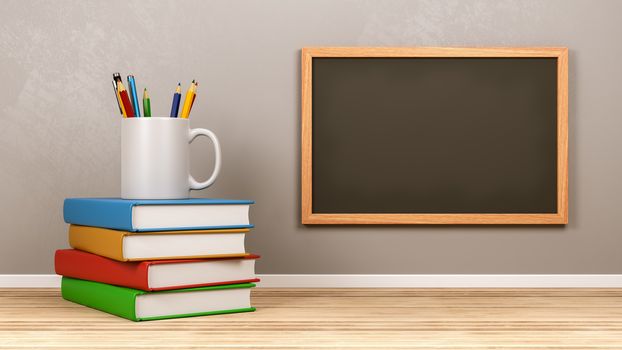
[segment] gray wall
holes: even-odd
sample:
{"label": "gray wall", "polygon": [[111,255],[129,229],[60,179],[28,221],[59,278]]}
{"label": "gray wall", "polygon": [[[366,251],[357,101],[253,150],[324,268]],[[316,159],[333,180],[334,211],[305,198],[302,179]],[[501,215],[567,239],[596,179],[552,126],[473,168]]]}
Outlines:
{"label": "gray wall", "polygon": [[[54,249],[67,247],[66,228],[61,215],[63,197],[120,195],[120,118],[111,89],[111,72],[135,73],[140,87],[147,85],[151,92],[154,114],[166,115],[175,84],[197,78],[201,84],[191,123],[195,127],[209,127],[220,137],[224,154],[224,165],[221,177],[213,188],[195,195],[256,199],[251,213],[256,227],[247,240],[251,251],[264,255],[258,266],[259,273],[622,273],[621,179],[622,117],[622,46],[621,1],[228,1],[212,2],[76,1],[3,1],[0,16],[0,196],[0,273],[52,273]],[[565,227],[515,226],[305,227],[300,224],[299,210],[300,48],[306,46],[565,46],[570,47],[570,224]],[[193,149],[194,172],[204,178],[212,165],[201,160],[199,151],[210,144],[202,140]]]}

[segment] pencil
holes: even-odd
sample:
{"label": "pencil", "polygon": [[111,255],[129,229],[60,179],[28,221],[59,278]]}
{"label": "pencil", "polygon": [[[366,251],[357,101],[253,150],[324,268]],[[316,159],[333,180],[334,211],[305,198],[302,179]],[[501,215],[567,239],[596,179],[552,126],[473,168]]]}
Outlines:
{"label": "pencil", "polygon": [[139,103],[137,95],[137,91],[136,86],[135,79],[133,75],[128,75],[127,78],[128,85],[130,98],[133,106],[133,110],[135,117],[140,117],[140,112]]}
{"label": "pencil", "polygon": [[191,111],[195,101],[196,97],[196,89],[198,89],[198,82],[195,82],[195,90],[193,94],[190,106],[190,108],[189,115]]}
{"label": "pencil", "polygon": [[149,96],[147,92],[147,91],[146,87],[144,90],[143,99],[143,105],[144,117],[151,117],[150,100]]}
{"label": "pencil", "polygon": [[193,94],[192,101],[191,99],[190,111],[191,111],[196,98],[196,94],[197,93]]}
{"label": "pencil", "polygon": [[187,92],[185,97],[184,104],[181,117],[185,119],[187,119],[189,116],[192,97],[193,94],[196,89],[195,85],[195,81],[193,80],[190,87]]}
{"label": "pencil", "polygon": [[[127,116],[127,114],[121,98],[121,97],[120,93],[117,87],[117,97],[120,102],[119,104],[122,111],[122,114],[125,119]],[[118,87],[118,82],[117,85]]]}
{"label": "pencil", "polygon": [[180,103],[181,93],[181,87],[179,82],[178,85],[174,94],[173,99],[170,116],[172,118],[177,118],[178,116],[178,112]]}
{"label": "pencil", "polygon": [[119,94],[120,94],[121,102],[122,100],[124,108],[127,118],[131,118],[135,116],[134,114],[133,107],[130,101],[127,91],[123,85],[122,82],[117,82]]}

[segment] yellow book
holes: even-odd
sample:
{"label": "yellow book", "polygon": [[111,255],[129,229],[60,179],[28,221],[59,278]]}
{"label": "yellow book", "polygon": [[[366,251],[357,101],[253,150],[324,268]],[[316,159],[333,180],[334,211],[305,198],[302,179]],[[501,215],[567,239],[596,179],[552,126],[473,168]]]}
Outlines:
{"label": "yellow book", "polygon": [[89,226],[69,225],[69,242],[71,247],[77,249],[113,259],[119,261],[134,261],[172,259],[229,257],[240,257],[248,255],[245,251],[244,246],[245,235],[250,229],[230,229],[170,231],[133,232],[114,230]]}

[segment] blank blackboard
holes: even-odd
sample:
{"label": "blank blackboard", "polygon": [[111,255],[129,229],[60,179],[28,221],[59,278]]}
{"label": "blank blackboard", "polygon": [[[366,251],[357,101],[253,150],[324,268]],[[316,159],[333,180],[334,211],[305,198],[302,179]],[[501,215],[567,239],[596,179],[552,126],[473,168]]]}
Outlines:
{"label": "blank blackboard", "polygon": [[558,170],[558,57],[312,57],[311,62],[311,175],[311,215],[374,214],[559,214]]}

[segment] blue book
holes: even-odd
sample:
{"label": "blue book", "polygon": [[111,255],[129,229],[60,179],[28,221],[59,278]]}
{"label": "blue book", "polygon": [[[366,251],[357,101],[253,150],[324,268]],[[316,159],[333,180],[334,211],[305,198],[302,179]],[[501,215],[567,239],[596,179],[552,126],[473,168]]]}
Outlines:
{"label": "blue book", "polygon": [[197,198],[176,200],[128,200],[116,198],[69,198],[64,200],[64,222],[72,224],[98,227],[135,232],[142,231],[193,230],[215,229],[248,228],[252,227],[249,222],[249,207],[255,202],[248,200],[204,199]]}

